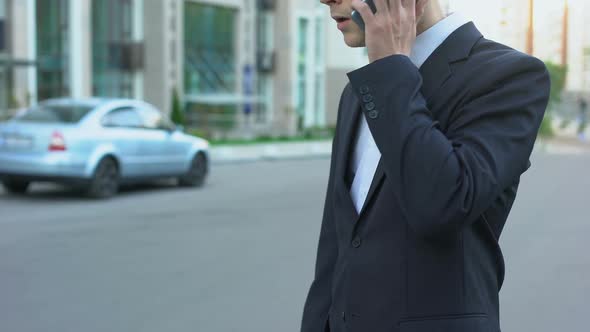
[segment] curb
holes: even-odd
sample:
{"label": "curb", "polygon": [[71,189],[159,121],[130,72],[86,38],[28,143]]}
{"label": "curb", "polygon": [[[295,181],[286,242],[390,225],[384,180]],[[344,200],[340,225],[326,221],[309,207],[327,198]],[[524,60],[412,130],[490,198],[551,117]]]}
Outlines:
{"label": "curb", "polygon": [[296,142],[270,143],[241,146],[225,146],[211,147],[210,152],[212,164],[247,163],[247,162],[268,161],[295,160],[299,160],[325,158],[329,158],[331,155],[332,140],[324,140],[326,141]]}
{"label": "curb", "polygon": [[[210,148],[211,164],[218,164],[246,163],[264,161],[304,160],[330,158],[331,154],[331,140],[323,141],[299,142],[288,142],[257,144],[248,145],[220,146]],[[557,139],[539,139],[535,145],[534,151],[538,152],[561,155],[578,155],[590,153],[590,144],[577,141],[573,139],[555,138]]]}
{"label": "curb", "polygon": [[590,144],[588,143],[581,142],[574,138],[564,137],[557,137],[553,139],[543,139],[538,141],[535,146],[534,151],[537,152],[541,152],[556,155],[581,155],[590,153]]}

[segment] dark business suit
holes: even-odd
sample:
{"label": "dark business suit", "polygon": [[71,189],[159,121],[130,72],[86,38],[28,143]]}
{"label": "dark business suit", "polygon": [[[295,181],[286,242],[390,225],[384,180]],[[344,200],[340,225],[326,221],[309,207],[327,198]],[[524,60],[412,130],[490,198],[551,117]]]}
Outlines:
{"label": "dark business suit", "polygon": [[[499,293],[504,277],[504,263],[498,240],[516,195],[520,176],[530,166],[529,159],[548,100],[550,82],[545,66],[541,61],[484,38],[470,22],[457,30],[428,58],[419,71],[406,56],[397,55],[385,58],[348,74],[350,82],[345,88],[340,102],[336,136],[333,143],[332,161],[317,256],[315,276],[305,305],[301,332],[499,332]],[[382,155],[362,212],[357,213],[350,196],[351,174],[349,167],[359,116],[365,116],[374,139]]]}

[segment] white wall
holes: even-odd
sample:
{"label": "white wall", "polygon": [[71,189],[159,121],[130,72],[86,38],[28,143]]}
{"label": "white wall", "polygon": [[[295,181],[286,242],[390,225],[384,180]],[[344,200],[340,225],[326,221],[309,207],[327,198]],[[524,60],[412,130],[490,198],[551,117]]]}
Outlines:
{"label": "white wall", "polygon": [[585,55],[585,48],[590,49],[590,29],[588,25],[590,24],[590,3],[583,0],[570,0],[570,23],[569,36],[568,59],[569,73],[567,78],[566,89],[572,91],[585,91],[590,94],[590,55]]}
{"label": "white wall", "polygon": [[70,25],[69,29],[70,39],[70,54],[71,58],[70,65],[70,80],[71,96],[77,98],[84,97],[88,97],[92,95],[92,56],[91,47],[92,31],[91,26],[92,22],[91,17],[91,0],[69,0],[69,13]]}
{"label": "white wall", "polygon": [[[12,26],[10,31],[11,35],[9,39],[12,44],[12,51],[10,56],[17,60],[34,60],[34,54],[29,54],[31,46],[28,42],[28,34],[34,27],[27,24],[27,16],[29,7],[27,2],[21,1],[14,1],[12,4],[12,12],[8,14]],[[29,79],[29,69],[35,67],[15,67],[13,79],[14,89],[15,87],[14,96],[22,107],[28,102],[27,98],[33,98],[36,91],[28,92],[32,87],[28,85]]]}

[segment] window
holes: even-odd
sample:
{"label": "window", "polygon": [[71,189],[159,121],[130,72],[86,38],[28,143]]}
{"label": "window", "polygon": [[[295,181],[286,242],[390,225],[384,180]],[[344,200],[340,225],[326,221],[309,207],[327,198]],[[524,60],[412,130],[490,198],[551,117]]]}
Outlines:
{"label": "window", "polygon": [[143,124],[142,120],[137,111],[134,108],[128,107],[126,108],[121,108],[113,110],[103,117],[102,121],[102,125],[106,127],[121,127],[142,128]]}
{"label": "window", "polygon": [[68,0],[55,0],[51,1],[41,0],[36,0],[37,39],[38,79],[38,97],[40,100],[54,97],[66,96],[70,94],[69,70],[69,47]]}
{"label": "window", "polygon": [[18,122],[50,123],[77,123],[93,109],[93,107],[82,105],[41,105],[31,109],[15,119]]}
{"label": "window", "polygon": [[185,5],[184,30],[184,39],[185,49],[184,53],[185,63],[185,90],[187,94],[218,93],[232,93],[236,91],[236,80],[237,62],[235,46],[235,36],[236,10],[219,6],[209,5],[186,1]]}
{"label": "window", "polygon": [[6,0],[0,0],[0,52],[1,52],[5,51],[6,45],[5,39],[6,37],[5,33],[6,29],[5,27],[6,17]]}
{"label": "window", "polygon": [[156,129],[171,130],[175,127],[170,120],[162,115],[162,113],[155,109],[147,107],[143,107],[145,108],[138,109],[140,115],[141,115],[143,126],[148,129]]}
{"label": "window", "polygon": [[133,0],[93,0],[92,5],[92,46],[93,66],[92,87],[94,96],[109,97],[133,97],[134,85],[134,76],[132,71],[126,69],[125,61],[128,55],[125,50],[129,48],[133,39]]}

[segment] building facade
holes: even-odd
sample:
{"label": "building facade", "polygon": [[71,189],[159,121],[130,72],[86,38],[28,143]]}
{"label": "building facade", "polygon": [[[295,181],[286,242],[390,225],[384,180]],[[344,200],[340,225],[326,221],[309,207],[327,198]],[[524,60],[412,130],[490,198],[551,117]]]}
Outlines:
{"label": "building facade", "polygon": [[0,109],[26,106],[48,98],[61,97],[125,97],[143,99],[170,113],[173,96],[176,92],[184,103],[188,118],[192,125],[214,134],[219,132],[238,135],[293,135],[306,128],[325,126],[325,13],[316,0],[279,1],[275,0],[0,0],[0,92]]}

